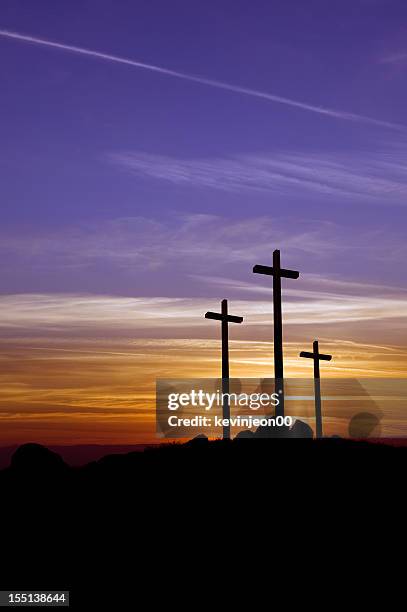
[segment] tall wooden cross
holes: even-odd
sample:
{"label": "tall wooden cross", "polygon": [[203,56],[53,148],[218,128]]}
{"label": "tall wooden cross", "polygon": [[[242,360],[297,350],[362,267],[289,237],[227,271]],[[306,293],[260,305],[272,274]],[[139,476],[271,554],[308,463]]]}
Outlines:
{"label": "tall wooden cross", "polygon": [[298,271],[280,268],[280,250],[273,250],[273,266],[255,265],[253,269],[254,273],[269,275],[273,276],[273,306],[274,328],[274,374],[276,387],[275,390],[279,394],[280,400],[276,410],[276,416],[284,416],[284,379],[283,356],[282,325],[282,308],[281,285],[281,278],[298,279],[299,275]]}
{"label": "tall wooden cross", "polygon": [[[223,399],[222,403],[223,415],[223,419],[230,420],[230,407],[228,393],[229,395],[229,351],[228,328],[228,323],[242,323],[243,317],[228,315],[228,303],[226,299],[223,299],[221,303],[221,313],[210,312],[206,312],[205,318],[210,319],[221,320],[222,354],[222,389]],[[223,425],[223,439],[230,439],[230,425]]]}
{"label": "tall wooden cross", "polygon": [[313,359],[314,369],[314,378],[315,400],[316,429],[316,437],[321,438],[323,434],[322,421],[321,396],[320,381],[320,367],[319,363],[321,360],[328,361],[332,360],[332,355],[324,354],[319,353],[319,347],[317,339],[313,343],[313,352],[304,351],[300,352],[300,357]]}

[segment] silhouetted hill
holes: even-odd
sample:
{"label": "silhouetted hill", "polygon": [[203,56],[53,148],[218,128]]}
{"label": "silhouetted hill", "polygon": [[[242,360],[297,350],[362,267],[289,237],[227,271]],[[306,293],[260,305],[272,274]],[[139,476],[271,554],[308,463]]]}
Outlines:
{"label": "silhouetted hill", "polygon": [[67,471],[68,467],[61,457],[56,453],[45,447],[39,444],[33,443],[30,443],[19,446],[12,456],[10,468],[12,473],[19,474],[19,473],[32,475],[43,474],[44,476],[51,475],[61,475]]}
{"label": "silhouetted hill", "polygon": [[[50,445],[46,447],[50,450],[60,455],[65,462],[71,466],[82,466],[91,461],[97,460],[106,455],[114,453],[127,453],[135,451],[141,451],[150,445],[142,444],[135,445]],[[12,445],[10,446],[0,447],[0,469],[7,468],[10,464],[12,455],[20,445]]]}
{"label": "silhouetted hill", "polygon": [[[339,465],[343,468],[350,463],[354,471],[362,465],[369,465],[368,477],[375,462],[405,458],[407,451],[405,447],[361,441],[334,438],[317,440],[305,437],[310,433],[305,428],[303,439],[263,438],[261,430],[247,438],[243,435],[232,441],[210,441],[204,436],[200,436],[186,443],[169,443],[132,452],[108,454],[81,467],[69,467],[59,455],[50,449],[37,444],[25,444],[16,449],[11,459],[10,467],[0,471],[0,487],[4,488],[17,486],[21,480],[33,484],[38,480],[57,479],[61,489],[69,484],[72,499],[77,495],[86,497],[90,491],[106,493],[109,487],[122,487],[121,495],[132,494],[132,489],[126,485],[136,480],[139,489],[153,485],[167,488],[171,483],[178,487],[184,480],[189,488],[201,487],[203,480],[208,479],[208,485],[221,487],[226,479],[232,486],[239,486],[242,475],[246,473],[249,466],[253,466],[253,471],[249,474],[252,487],[262,474],[272,475],[275,482],[288,470],[297,475],[303,472],[311,473],[330,462],[333,472]],[[284,470],[275,470],[275,465],[283,466]],[[191,471],[195,474],[192,480],[187,476]],[[233,465],[233,472],[229,471],[229,465]],[[44,491],[44,500],[48,491]]]}
{"label": "silhouetted hill", "polygon": [[[302,551],[309,551],[316,533],[321,541],[332,542],[336,552],[342,541],[350,548],[373,533],[369,520],[377,515],[381,500],[392,500],[393,515],[405,505],[396,499],[401,494],[407,448],[340,439],[244,439],[211,442],[201,437],[184,444],[168,444],[138,452],[109,455],[80,468],[68,466],[52,452],[38,445],[24,445],[15,452],[11,467],[0,472],[0,488],[3,515],[2,558],[6,561],[1,580],[6,587],[71,589],[77,602],[95,610],[95,603],[104,604],[109,588],[117,595],[125,584],[134,586],[134,597],[170,597],[188,581],[199,591],[203,584],[202,563],[211,554],[210,571],[219,578],[227,562],[237,576],[246,576],[245,591],[256,585],[264,567],[263,580],[268,580],[271,562],[249,555],[254,545],[284,565],[295,562],[301,570],[308,560],[301,557]],[[358,531],[352,541],[348,528],[350,519]],[[154,582],[148,588],[147,576]]]}

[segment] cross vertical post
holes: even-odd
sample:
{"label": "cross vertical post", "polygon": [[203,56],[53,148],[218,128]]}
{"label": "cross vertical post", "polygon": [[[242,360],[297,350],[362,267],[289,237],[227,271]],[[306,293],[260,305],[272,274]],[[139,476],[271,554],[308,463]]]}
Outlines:
{"label": "cross vertical post", "polygon": [[273,253],[273,301],[274,323],[274,352],[275,378],[277,382],[277,387],[276,391],[280,394],[280,411],[276,412],[276,417],[281,410],[281,416],[284,416],[284,386],[283,355],[282,332],[282,307],[281,280],[280,251],[276,249]]}
{"label": "cross vertical post", "polygon": [[259,265],[255,265],[253,269],[254,273],[264,274],[273,276],[273,309],[274,331],[274,366],[275,390],[279,395],[279,403],[276,409],[276,416],[280,416],[284,417],[284,378],[283,355],[282,309],[281,278],[298,279],[299,275],[298,271],[282,269],[280,262],[280,250],[273,250],[273,267]]}
{"label": "cross vertical post", "polygon": [[[223,299],[221,303],[221,308],[222,320],[221,325],[222,347],[222,415],[224,419],[230,420],[230,404],[228,395],[230,390],[229,379],[229,350],[228,327],[228,322],[227,318],[228,314],[228,309],[227,300]],[[223,439],[230,439],[230,425],[223,425]]]}
{"label": "cross vertical post", "polygon": [[222,348],[222,379],[229,380],[229,360],[228,347],[229,343],[228,334],[228,309],[227,300],[223,299],[221,303],[221,309],[222,321],[221,326]]}
{"label": "cross vertical post", "polygon": [[302,351],[299,356],[301,357],[313,359],[314,373],[314,383],[315,405],[316,431],[316,438],[323,438],[322,414],[321,399],[320,376],[320,360],[330,361],[333,357],[331,355],[319,353],[319,344],[316,339],[313,343],[313,352]]}
{"label": "cross vertical post", "polygon": [[228,301],[224,298],[221,303],[221,313],[207,312],[204,318],[219,320],[221,321],[222,358],[222,417],[228,421],[227,425],[223,424],[223,439],[230,439],[230,420],[229,383],[229,342],[228,325],[230,322],[237,323],[242,323],[243,317],[228,315]]}

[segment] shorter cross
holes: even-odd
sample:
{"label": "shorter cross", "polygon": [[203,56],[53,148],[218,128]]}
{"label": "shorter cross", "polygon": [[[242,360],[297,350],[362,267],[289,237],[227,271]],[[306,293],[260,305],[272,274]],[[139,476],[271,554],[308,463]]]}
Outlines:
{"label": "shorter cross", "polygon": [[[205,313],[205,318],[219,320],[221,321],[222,353],[222,397],[223,419],[230,420],[229,388],[229,352],[228,329],[228,323],[242,323],[243,317],[228,315],[228,303],[226,299],[223,299],[221,303],[221,313],[209,312]],[[223,426],[223,439],[230,439],[230,424]]]}
{"label": "shorter cross", "polygon": [[299,356],[301,357],[313,359],[314,369],[314,378],[315,400],[316,429],[316,437],[321,438],[323,434],[322,427],[321,393],[320,384],[320,367],[319,363],[321,360],[328,361],[332,360],[332,355],[324,354],[319,353],[318,341],[316,339],[313,343],[313,352],[302,351]]}

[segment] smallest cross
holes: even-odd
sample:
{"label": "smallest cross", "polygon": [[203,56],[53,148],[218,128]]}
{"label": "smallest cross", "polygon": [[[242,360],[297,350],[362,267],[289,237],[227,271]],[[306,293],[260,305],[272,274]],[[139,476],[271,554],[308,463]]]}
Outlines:
{"label": "smallest cross", "polygon": [[313,359],[314,369],[314,378],[315,400],[316,428],[316,438],[322,438],[322,416],[321,401],[320,378],[320,367],[319,363],[321,360],[328,361],[332,360],[332,355],[324,354],[319,353],[319,347],[318,342],[316,339],[313,343],[313,352],[304,351],[300,352],[300,357]]}
{"label": "smallest cross", "polygon": [[[222,350],[222,388],[223,400],[222,404],[223,412],[223,419],[230,420],[230,408],[228,396],[229,392],[229,360],[228,323],[242,323],[244,317],[229,315],[228,312],[228,303],[226,299],[223,299],[221,303],[221,313],[210,312],[206,312],[205,318],[209,319],[220,320],[221,324]],[[223,439],[230,439],[230,425],[223,425]]]}

